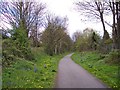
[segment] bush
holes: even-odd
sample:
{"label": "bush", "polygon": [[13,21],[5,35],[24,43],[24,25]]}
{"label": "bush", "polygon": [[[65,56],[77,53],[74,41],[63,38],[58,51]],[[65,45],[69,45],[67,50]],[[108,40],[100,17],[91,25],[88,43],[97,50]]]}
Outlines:
{"label": "bush", "polygon": [[3,68],[5,65],[5,67],[9,65],[13,62],[16,61],[16,58],[23,58],[27,60],[34,60],[34,56],[31,51],[27,35],[26,34],[24,29],[22,28],[17,28],[15,32],[11,38],[5,39],[2,41],[3,51],[3,58],[2,62],[3,64]]}
{"label": "bush", "polygon": [[113,64],[120,64],[120,60],[119,62],[120,58],[120,51],[118,50],[114,50],[112,51],[111,51],[106,59],[106,63]]}

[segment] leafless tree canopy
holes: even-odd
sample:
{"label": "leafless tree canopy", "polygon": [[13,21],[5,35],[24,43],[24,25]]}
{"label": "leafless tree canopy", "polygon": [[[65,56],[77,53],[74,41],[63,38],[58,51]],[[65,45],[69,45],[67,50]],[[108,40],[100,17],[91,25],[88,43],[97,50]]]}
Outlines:
{"label": "leafless tree canopy", "polygon": [[75,3],[77,8],[77,11],[80,12],[82,12],[80,13],[92,19],[96,19],[94,18],[100,19],[100,13],[102,13],[107,14],[105,10],[106,10],[106,5],[105,4],[107,3],[103,2],[99,2],[98,0],[91,0],[91,3],[90,1],[78,2]]}
{"label": "leafless tree canopy", "polygon": [[108,12],[107,7],[108,7],[106,2],[101,2],[98,0],[93,0],[90,2],[91,1],[77,2],[76,4],[77,10],[81,12],[90,19],[93,20],[96,18],[97,19],[101,21],[103,28],[104,33],[103,37],[105,40],[109,38],[110,37],[106,38],[106,36],[107,34],[108,36],[105,25],[106,22],[105,21],[104,14],[108,14]]}
{"label": "leafless tree canopy", "polygon": [[24,26],[27,31],[27,35],[31,27],[36,25],[36,22],[38,27],[38,25],[40,26],[42,22],[45,11],[45,5],[41,3],[33,2],[23,2],[25,1],[19,2],[7,2],[1,1],[0,4],[0,13],[1,17],[5,18],[4,19],[0,19],[5,23],[9,23],[10,24],[15,28],[19,27],[21,20]]}

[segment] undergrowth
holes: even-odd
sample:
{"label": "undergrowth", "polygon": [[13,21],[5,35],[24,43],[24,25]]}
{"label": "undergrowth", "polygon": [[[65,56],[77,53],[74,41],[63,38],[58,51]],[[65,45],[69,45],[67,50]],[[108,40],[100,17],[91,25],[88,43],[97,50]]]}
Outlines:
{"label": "undergrowth", "polygon": [[54,87],[54,84],[57,71],[59,59],[60,60],[65,54],[50,56],[45,53],[44,52],[42,48],[33,48],[32,51],[34,54],[35,59],[34,61],[30,61],[22,59],[16,60],[16,62],[15,62],[9,67],[3,69],[2,77],[3,82],[2,87],[5,88],[50,88]]}

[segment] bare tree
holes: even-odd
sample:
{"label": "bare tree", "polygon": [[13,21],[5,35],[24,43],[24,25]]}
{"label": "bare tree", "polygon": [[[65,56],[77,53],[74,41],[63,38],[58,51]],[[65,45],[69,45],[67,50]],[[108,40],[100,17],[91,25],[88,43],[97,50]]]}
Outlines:
{"label": "bare tree", "polygon": [[66,30],[66,20],[67,20],[66,18],[62,18],[57,16],[50,15],[48,16],[47,17],[47,21],[45,30],[42,35],[42,41],[45,47],[45,51],[49,54],[51,55],[56,54],[57,54],[64,52],[67,48],[67,51],[70,45],[70,40],[71,40],[69,36],[67,35]]}
{"label": "bare tree", "polygon": [[119,13],[120,9],[119,5],[120,3],[115,0],[108,0],[110,1],[106,2],[108,4],[109,8],[109,9],[112,13],[113,22],[112,29],[113,45],[113,48],[116,49],[120,48],[119,45],[120,47],[120,42],[119,44],[120,41],[119,40],[120,36],[119,38],[120,34],[119,27],[120,20],[119,22]]}
{"label": "bare tree", "polygon": [[14,28],[18,28],[19,27],[21,22],[22,22],[26,31],[27,36],[29,32],[30,31],[32,26],[34,26],[37,21],[37,26],[41,24],[42,22],[43,17],[45,8],[45,5],[41,3],[37,4],[37,2],[27,2],[23,1],[19,2],[13,2],[15,1],[7,2],[1,1],[0,4],[0,13],[4,19],[1,20],[5,23],[11,24]]}
{"label": "bare tree", "polygon": [[[120,50],[120,1],[118,2],[116,2],[116,8],[117,20],[117,35],[116,33],[117,37],[117,42],[116,47],[117,45],[116,49]],[[119,58],[120,58],[120,57],[119,56]]]}
{"label": "bare tree", "polygon": [[72,38],[75,43],[79,38],[80,37],[82,37],[82,32],[78,31],[76,31],[75,33],[74,31]]}
{"label": "bare tree", "polygon": [[105,23],[106,23],[110,26],[112,26],[108,23],[107,22],[106,20],[105,22],[104,15],[107,15],[105,14],[109,13],[107,9],[108,5],[107,7],[106,2],[101,2],[98,0],[94,0],[90,1],[78,2],[76,4],[77,10],[89,18],[89,19],[94,20],[96,17],[96,19],[101,21],[103,27],[104,33],[103,39],[109,39],[109,36],[107,35],[109,35],[105,27]]}

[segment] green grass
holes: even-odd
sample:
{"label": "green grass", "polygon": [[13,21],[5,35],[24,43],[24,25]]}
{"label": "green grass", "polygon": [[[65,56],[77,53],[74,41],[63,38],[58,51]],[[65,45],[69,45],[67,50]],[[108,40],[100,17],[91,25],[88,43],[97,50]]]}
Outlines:
{"label": "green grass", "polygon": [[83,52],[79,53],[81,52],[77,52],[72,55],[72,59],[78,64],[82,66],[84,68],[89,72],[91,73],[101,80],[107,85],[111,88],[118,88],[118,83],[117,85],[118,79],[118,66],[110,64],[105,63],[105,59],[103,55],[97,52]]}
{"label": "green grass", "polygon": [[[42,49],[40,48],[33,48],[32,50],[35,56],[36,60],[34,61],[29,61],[22,59],[17,60],[16,62],[9,67],[8,68],[4,68],[3,71],[2,76],[3,74],[2,81],[3,79],[2,87],[5,88],[53,88],[54,86],[54,84],[56,76],[58,65],[59,60],[66,54],[58,55],[50,56],[44,53]],[[36,68],[36,72],[34,71]]]}

